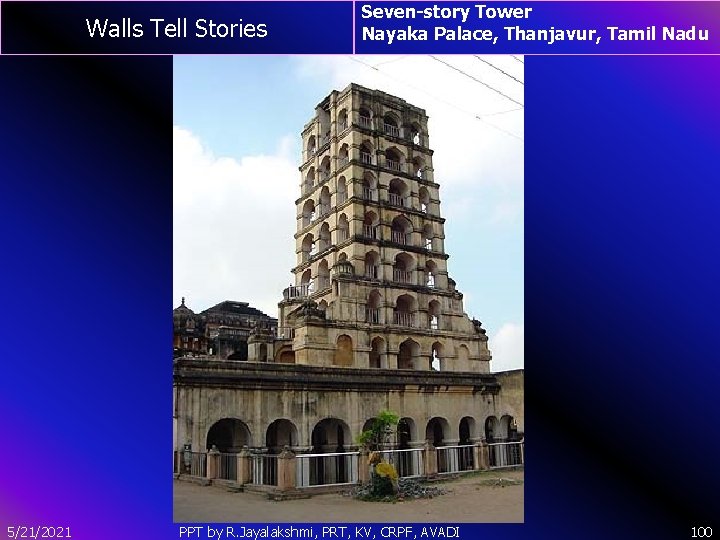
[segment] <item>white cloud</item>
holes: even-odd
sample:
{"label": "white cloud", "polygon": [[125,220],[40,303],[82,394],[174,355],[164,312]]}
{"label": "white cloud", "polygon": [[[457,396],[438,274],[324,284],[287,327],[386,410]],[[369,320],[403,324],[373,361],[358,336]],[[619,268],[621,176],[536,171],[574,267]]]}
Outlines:
{"label": "white cloud", "polygon": [[271,155],[244,156],[239,160],[213,155],[192,132],[176,125],[173,131],[174,177],[173,200],[173,275],[174,305],[178,306],[181,296],[186,296],[188,306],[198,311],[226,299],[245,301],[272,316],[277,316],[277,303],[281,298],[282,289],[291,282],[290,268],[295,264],[292,234],[295,228],[294,203],[299,187],[296,159],[292,154],[292,138],[288,136],[278,141],[277,150]]}
{"label": "white cloud", "polygon": [[489,337],[489,343],[493,358],[491,365],[491,370],[495,372],[521,368],[524,368],[524,324],[507,323],[502,325],[495,335]]}

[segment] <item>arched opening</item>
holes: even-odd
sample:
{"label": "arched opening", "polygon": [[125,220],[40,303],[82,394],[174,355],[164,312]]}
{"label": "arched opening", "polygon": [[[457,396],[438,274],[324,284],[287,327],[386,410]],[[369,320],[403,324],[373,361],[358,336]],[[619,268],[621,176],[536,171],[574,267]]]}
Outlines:
{"label": "arched opening", "polygon": [[388,135],[394,137],[399,137],[400,135],[398,124],[398,120],[397,120],[395,115],[391,113],[386,113],[383,118],[384,124],[384,132]]}
{"label": "arched opening", "polygon": [[298,445],[298,439],[297,428],[290,420],[284,419],[277,419],[268,426],[266,433],[266,445],[269,454],[279,454],[285,446],[292,447]]}
{"label": "arched opening", "polygon": [[326,250],[330,247],[331,243],[331,239],[329,225],[326,221],[322,225],[319,232],[318,247],[318,254]]}
{"label": "arched opening", "polygon": [[300,285],[300,296],[307,296],[311,294],[315,291],[314,283],[314,279],[312,277],[311,271],[308,267],[301,276]]}
{"label": "arched opening", "polygon": [[301,258],[302,262],[308,261],[314,252],[315,248],[314,236],[309,232],[303,239],[301,246]]}
{"label": "arched opening", "polygon": [[444,349],[443,345],[439,342],[434,342],[432,346],[431,369],[435,371],[443,371],[445,367],[443,359],[444,355]]}
{"label": "arched opening", "polygon": [[353,353],[353,345],[351,337],[347,335],[342,335],[337,338],[336,350],[333,364],[339,366],[352,366],[354,362]]}
{"label": "arched opening", "polygon": [[407,128],[406,132],[410,141],[416,145],[423,145],[423,138],[421,129],[418,124],[413,124]]}
{"label": "arched opening", "polygon": [[380,267],[380,258],[377,252],[373,251],[370,251],[365,254],[364,263],[365,261],[365,277],[372,279],[379,279]]}
{"label": "arched opening", "polygon": [[[421,461],[418,452],[400,452],[396,463],[399,477],[413,477],[420,476],[425,472],[421,470]],[[417,430],[415,422],[412,418],[405,417],[400,419],[397,428],[397,444],[399,450],[407,450],[411,449],[411,441],[415,441],[417,436]]]}
{"label": "arched opening", "polygon": [[379,337],[375,337],[371,343],[371,349],[369,357],[370,362],[369,363],[369,368],[385,368],[385,342],[383,338]]}
{"label": "arched opening", "polygon": [[428,303],[428,308],[429,328],[432,330],[440,330],[440,304],[437,300],[433,300]]}
{"label": "arched opening", "polygon": [[420,345],[412,339],[408,338],[400,345],[398,356],[398,369],[420,369],[419,365],[420,361]]}
{"label": "arched opening", "polygon": [[415,261],[412,256],[404,252],[403,252],[396,255],[393,267],[393,281],[399,283],[414,284],[413,273],[415,266]]}
{"label": "arched opening", "polygon": [[424,284],[428,287],[436,287],[436,281],[438,269],[436,263],[433,261],[426,261],[425,271],[426,283]]}
{"label": "arched opening", "polygon": [[322,159],[318,173],[319,171],[319,181],[322,182],[329,180],[331,169],[331,161],[329,156],[326,156]]}
{"label": "arched opening", "polygon": [[409,245],[411,242],[411,234],[413,229],[412,222],[404,216],[397,216],[392,220],[391,227],[391,240],[396,243],[404,245]]}
{"label": "arched opening", "polygon": [[343,108],[339,111],[338,116],[338,132],[342,132],[346,130],[349,126],[348,125],[348,119],[347,110]]}
{"label": "arched opening", "polygon": [[372,159],[373,147],[369,142],[365,141],[361,145],[359,149],[360,153],[360,160],[362,164],[367,165],[372,165],[373,161]]}
{"label": "arched opening", "polygon": [[[330,456],[321,458],[312,458],[309,463],[309,485],[317,485],[347,483],[356,480],[356,471],[352,471],[350,456]],[[345,422],[336,418],[325,418],[316,424],[311,434],[312,453],[339,453],[348,452],[345,445],[351,442],[350,432],[349,428]]]}
{"label": "arched opening", "polygon": [[385,167],[393,171],[401,171],[402,154],[394,147],[392,147],[385,150]]}
{"label": "arched opening", "polygon": [[418,156],[413,159],[412,164],[412,174],[417,178],[421,179],[425,178],[425,163],[424,159]]}
{"label": "arched opening", "polygon": [[349,230],[349,224],[347,216],[344,213],[339,216],[338,225],[338,243],[344,242],[348,239],[350,235]]}
{"label": "arched opening", "polygon": [[363,234],[366,238],[373,239],[379,239],[378,231],[378,227],[379,219],[377,215],[374,211],[367,211],[364,216],[363,223]]}
{"label": "arched opening", "polygon": [[309,199],[304,202],[302,213],[302,226],[306,227],[314,221],[315,217],[315,205],[313,199]]}
{"label": "arched opening", "polygon": [[424,186],[419,189],[418,194],[419,201],[420,203],[420,207],[421,211],[425,213],[429,213],[430,197],[429,192]]}
{"label": "arched opening", "polygon": [[463,371],[469,371],[469,358],[470,356],[469,351],[466,345],[463,344],[458,347],[458,352],[457,356],[458,364],[459,369]]}
{"label": "arched opening", "polygon": [[326,301],[325,300],[321,300],[318,304],[318,309],[325,312],[326,310],[327,312],[328,305]]}
{"label": "arched opening", "polygon": [[505,415],[500,418],[499,424],[499,430],[502,437],[509,441],[515,441],[519,439],[516,420],[511,415]]}
{"label": "arched opening", "polygon": [[381,324],[381,312],[380,308],[381,306],[382,298],[380,294],[377,290],[372,290],[369,295],[366,306],[366,321],[371,324]]}
{"label": "arched opening", "polygon": [[331,205],[330,202],[330,194],[328,186],[324,186],[320,193],[320,197],[319,201],[320,205],[319,217],[322,218],[326,217],[330,212]]}
{"label": "arched opening", "polygon": [[405,294],[398,297],[394,311],[394,324],[409,327],[414,327],[414,318],[417,305],[415,298],[410,295]]}
{"label": "arched opening", "polygon": [[345,167],[349,162],[349,148],[348,144],[343,144],[340,149],[338,153],[338,163],[339,167]]}
{"label": "arched opening", "polygon": [[311,158],[315,155],[317,148],[315,135],[312,135],[308,138],[306,150],[307,148],[307,159]]}
{"label": "arched opening", "polygon": [[315,168],[311,166],[307,173],[305,179],[305,186],[306,190],[307,190],[311,189],[314,185],[315,179]]}
{"label": "arched opening", "polygon": [[402,180],[398,178],[394,178],[390,181],[389,188],[389,204],[403,207],[410,206],[408,202],[409,190],[407,184]]}
{"label": "arched opening", "polygon": [[338,180],[337,187],[337,205],[343,204],[347,199],[347,186],[345,177],[341,176]]}
{"label": "arched opening", "polygon": [[373,174],[366,171],[363,177],[363,197],[364,199],[373,201],[377,200],[377,183],[375,178]]}
{"label": "arched opening", "polygon": [[433,226],[429,224],[424,224],[422,231],[423,243],[423,247],[428,250],[433,250],[433,239],[434,235],[432,227]]}
{"label": "arched opening", "polygon": [[367,128],[371,128],[372,124],[372,114],[370,110],[365,107],[361,107],[358,112],[358,122],[361,127]]}
{"label": "arched opening", "polygon": [[449,423],[445,418],[439,417],[433,417],[428,423],[426,427],[426,440],[429,440],[433,446],[438,447],[445,446],[445,439],[449,434]]}
{"label": "arched opening", "polygon": [[240,451],[243,446],[251,446],[251,438],[250,431],[247,425],[239,419],[231,418],[224,418],[214,423],[209,429],[206,440],[206,449],[209,450],[214,446],[222,453],[236,453]]}
{"label": "arched opening", "polygon": [[323,259],[318,266],[317,283],[318,287],[317,288],[318,291],[322,291],[330,288],[331,283],[329,269],[327,260]]}
{"label": "arched opening", "polygon": [[262,362],[267,362],[267,344],[263,343],[259,343],[258,350],[257,361]]}
{"label": "arched opening", "polygon": [[474,464],[473,439],[475,436],[475,420],[471,417],[463,417],[460,422],[459,427],[459,445],[465,448],[459,448],[459,470],[474,470]]}

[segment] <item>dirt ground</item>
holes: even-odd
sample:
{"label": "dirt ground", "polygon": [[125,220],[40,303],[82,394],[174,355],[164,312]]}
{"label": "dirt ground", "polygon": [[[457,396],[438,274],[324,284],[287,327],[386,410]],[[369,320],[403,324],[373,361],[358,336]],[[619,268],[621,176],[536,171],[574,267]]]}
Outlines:
{"label": "dirt ground", "polygon": [[449,493],[429,499],[410,500],[393,504],[389,503],[359,501],[340,494],[317,495],[308,499],[290,500],[277,502],[268,500],[261,494],[251,493],[233,493],[214,486],[204,487],[180,481],[173,482],[174,522],[270,523],[275,522],[312,523],[363,522],[367,523],[436,522],[463,523],[524,522],[524,485],[495,486],[493,479],[501,478],[524,481],[524,471],[493,471],[464,477],[439,484]]}

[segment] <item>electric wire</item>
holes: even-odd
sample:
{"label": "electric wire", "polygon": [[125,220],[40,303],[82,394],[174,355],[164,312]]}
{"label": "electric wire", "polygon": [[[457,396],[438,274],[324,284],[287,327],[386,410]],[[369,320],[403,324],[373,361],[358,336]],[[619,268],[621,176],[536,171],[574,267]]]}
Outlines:
{"label": "electric wire", "polygon": [[474,55],[478,60],[486,64],[496,70],[500,72],[510,78],[522,85],[524,85],[524,82],[518,79],[512,75],[508,73],[486,60],[477,55]]}

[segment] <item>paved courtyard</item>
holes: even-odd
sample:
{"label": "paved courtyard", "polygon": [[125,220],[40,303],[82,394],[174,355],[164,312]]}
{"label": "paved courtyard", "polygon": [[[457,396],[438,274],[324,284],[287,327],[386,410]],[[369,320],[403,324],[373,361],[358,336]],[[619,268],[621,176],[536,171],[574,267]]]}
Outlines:
{"label": "paved courtyard", "polygon": [[445,482],[440,485],[450,492],[431,499],[418,499],[395,503],[385,503],[360,501],[337,494],[316,495],[311,498],[278,502],[267,500],[263,495],[254,493],[232,493],[217,487],[204,487],[180,481],[174,481],[174,522],[232,522],[236,523],[279,522],[313,523],[354,522],[378,523],[423,522],[444,522],[457,523],[480,522],[524,522],[524,485],[492,485],[500,478],[524,481],[524,471],[492,471]]}

